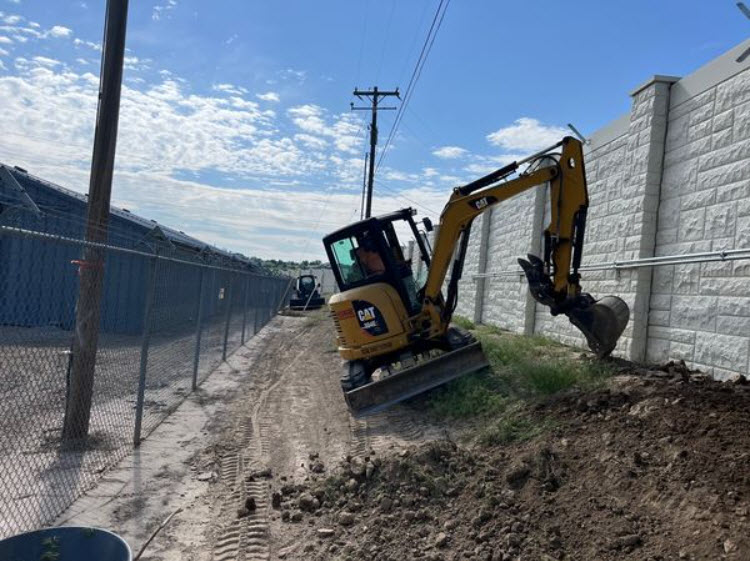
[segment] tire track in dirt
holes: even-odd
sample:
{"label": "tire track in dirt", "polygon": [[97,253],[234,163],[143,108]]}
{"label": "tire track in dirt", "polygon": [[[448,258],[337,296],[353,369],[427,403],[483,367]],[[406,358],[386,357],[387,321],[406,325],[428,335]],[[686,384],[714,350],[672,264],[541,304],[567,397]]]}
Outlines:
{"label": "tire track in dirt", "polygon": [[[231,443],[240,445],[226,452],[220,459],[220,476],[226,490],[220,500],[220,517],[223,521],[223,529],[214,543],[213,554],[214,561],[266,561],[270,558],[268,513],[269,509],[268,486],[265,480],[254,475],[264,469],[262,427],[253,422],[253,417],[258,408],[257,404],[252,411],[235,416],[238,421],[229,439]],[[291,346],[302,332],[290,337],[284,332],[284,323],[291,323],[282,319],[282,328],[272,335],[266,343],[266,350],[249,365],[257,376],[253,381],[255,387],[244,396],[243,402],[250,400],[258,404],[259,399],[253,399],[254,395],[261,396],[268,391],[262,388],[274,380],[274,365],[278,353]],[[247,504],[254,504],[254,508],[246,509]],[[271,385],[278,384],[278,380]]]}
{"label": "tire track in dirt", "polygon": [[[361,458],[421,442],[430,431],[417,412],[402,405],[365,419],[355,419],[347,410],[340,387],[339,373],[343,365],[334,346],[333,332],[328,322],[314,315],[303,317],[281,317],[276,333],[265,343],[263,352],[245,365],[254,382],[234,407],[235,430],[224,439],[229,449],[222,461],[222,477],[227,489],[224,496],[228,506],[222,506],[219,519],[223,522],[223,529],[215,543],[214,561],[263,561],[302,554],[298,537],[303,528],[283,522],[278,511],[270,508],[271,485],[278,489],[286,482],[302,483],[309,478],[334,472],[347,455]],[[237,510],[242,508],[249,497],[255,500],[256,510],[237,520]],[[269,471],[274,475],[269,480],[258,476],[258,472]],[[228,478],[234,482],[230,492]]]}

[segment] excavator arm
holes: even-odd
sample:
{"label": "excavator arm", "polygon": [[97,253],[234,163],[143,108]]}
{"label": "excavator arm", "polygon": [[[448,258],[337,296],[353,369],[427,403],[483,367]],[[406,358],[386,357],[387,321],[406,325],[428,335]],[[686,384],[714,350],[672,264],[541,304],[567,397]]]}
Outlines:
{"label": "excavator arm", "polygon": [[[562,141],[519,162],[515,162],[484,177],[454,190],[442,213],[429,272],[423,291],[424,303],[423,312],[429,316],[430,335],[447,329],[457,300],[457,284],[462,271],[472,221],[479,215],[502,202],[532,188],[550,183],[550,221],[544,232],[544,249],[542,258],[529,254],[528,260],[518,259],[528,279],[531,294],[539,302],[549,307],[553,315],[564,314],[582,331],[593,351],[600,356],[608,355],[614,348],[629,319],[629,309],[621,299],[610,295],[597,302],[580,288],[578,270],[581,263],[588,199],[582,145],[576,138],[565,137]],[[442,298],[442,287],[453,260],[453,267],[446,298]],[[530,163],[529,170],[512,179],[507,179],[526,163]]]}

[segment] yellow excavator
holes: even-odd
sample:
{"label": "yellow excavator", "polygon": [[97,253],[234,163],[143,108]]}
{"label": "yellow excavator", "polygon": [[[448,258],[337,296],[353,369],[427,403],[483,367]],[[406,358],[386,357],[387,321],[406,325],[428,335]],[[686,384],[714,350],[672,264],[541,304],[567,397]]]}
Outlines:
{"label": "yellow excavator", "polygon": [[[329,306],[337,333],[338,352],[347,363],[340,381],[350,410],[356,416],[367,415],[489,365],[479,343],[468,333],[451,324],[473,219],[497,204],[534,187],[549,184],[550,223],[544,231],[542,258],[532,255],[519,260],[534,298],[549,308],[552,315],[564,314],[583,334],[593,352],[600,358],[610,354],[630,319],[628,305],[617,296],[606,296],[598,301],[581,289],[579,271],[583,248],[588,200],[582,145],[574,137],[566,137],[551,147],[497,170],[477,180],[454,189],[442,213],[432,252],[424,234],[434,228],[427,217],[422,222],[425,228],[421,231],[414,219],[415,211],[409,208],[359,221],[326,236],[323,241],[340,292],[330,297]],[[405,223],[413,236],[428,275],[422,286],[414,277],[412,263],[405,259],[396,229]],[[445,296],[442,289],[450,267],[451,272]]]}

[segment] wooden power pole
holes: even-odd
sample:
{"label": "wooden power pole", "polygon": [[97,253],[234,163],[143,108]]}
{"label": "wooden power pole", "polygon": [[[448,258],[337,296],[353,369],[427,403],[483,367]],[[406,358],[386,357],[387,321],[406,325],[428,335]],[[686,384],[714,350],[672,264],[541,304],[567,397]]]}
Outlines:
{"label": "wooden power pole", "polygon": [[79,265],[79,294],[76,309],[76,322],[72,353],[69,388],[62,434],[64,441],[85,438],[88,434],[92,402],[101,310],[101,298],[104,276],[103,270],[105,251],[96,244],[106,243],[113,171],[118,125],[125,43],[128,0],[107,0],[98,105],[90,179],[86,233],[86,241],[93,243],[84,247]]}
{"label": "wooden power pole", "polygon": [[351,103],[351,110],[371,110],[372,114],[372,118],[370,128],[370,146],[368,183],[366,197],[365,214],[365,218],[370,218],[371,212],[375,166],[375,150],[377,143],[377,112],[380,110],[395,110],[395,107],[380,107],[379,103],[381,99],[389,96],[394,96],[400,100],[398,88],[393,91],[379,91],[376,86],[371,90],[360,90],[355,88],[353,94],[361,100],[366,96],[371,102],[371,107],[356,107]]}

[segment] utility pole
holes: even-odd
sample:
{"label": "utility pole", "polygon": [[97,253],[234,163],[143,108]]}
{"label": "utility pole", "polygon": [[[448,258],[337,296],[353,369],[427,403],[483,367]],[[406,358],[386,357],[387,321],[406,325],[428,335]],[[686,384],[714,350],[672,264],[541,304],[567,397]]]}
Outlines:
{"label": "utility pole", "polygon": [[365,154],[364,166],[363,177],[363,182],[361,202],[360,215],[360,220],[364,219],[364,210],[366,194],[367,186],[366,188],[367,182],[367,174],[368,166],[369,154]]}
{"label": "utility pole", "polygon": [[[97,115],[90,179],[86,233],[86,241],[95,244],[106,243],[110,205],[112,180],[118,125],[128,6],[128,0],[107,0]],[[88,434],[91,410],[101,311],[101,299],[104,276],[104,250],[96,245],[85,245],[81,259],[77,263],[79,267],[79,294],[76,309],[76,323],[73,344],[70,382],[62,433],[64,441],[85,438]]]}
{"label": "utility pole", "polygon": [[365,213],[365,218],[369,218],[371,214],[372,197],[373,193],[375,157],[375,149],[377,142],[377,111],[382,110],[395,110],[395,107],[380,107],[379,103],[382,98],[393,96],[400,99],[398,88],[393,91],[379,91],[376,86],[371,90],[360,90],[356,87],[353,94],[363,101],[363,96],[368,98],[371,103],[371,107],[356,107],[351,103],[351,110],[372,110],[372,119],[370,127],[370,144],[369,167],[368,186],[367,191]]}

